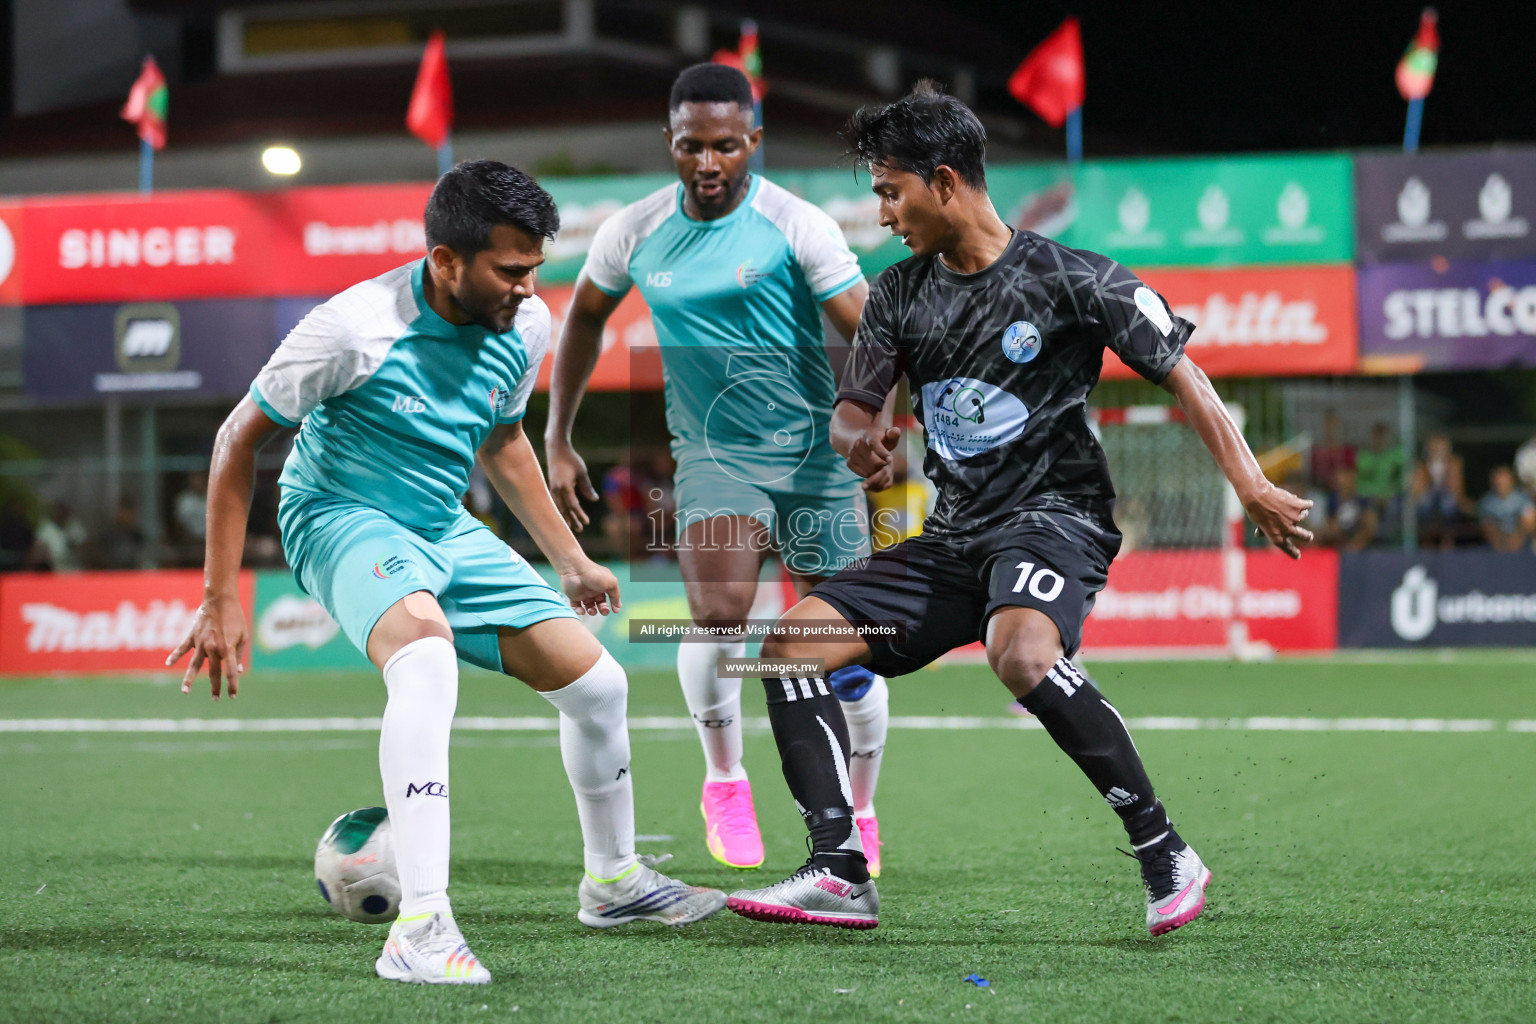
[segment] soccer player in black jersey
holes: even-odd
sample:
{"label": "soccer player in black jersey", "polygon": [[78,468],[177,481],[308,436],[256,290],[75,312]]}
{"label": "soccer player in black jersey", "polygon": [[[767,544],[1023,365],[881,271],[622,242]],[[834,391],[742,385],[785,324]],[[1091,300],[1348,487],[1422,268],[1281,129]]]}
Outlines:
{"label": "soccer player in black jersey", "polygon": [[[763,658],[825,661],[825,671],[860,663],[887,677],[910,673],[956,647],[981,639],[994,673],[1082,771],[1121,818],[1141,867],[1147,898],[1147,926],[1154,936],[1188,923],[1201,913],[1210,872],[1168,821],[1121,716],[1070,660],[1081,642],[1082,626],[1122,540],[1112,517],[1114,494],[1103,453],[1088,425],[1087,395],[1100,377],[1104,348],[1174,396],[1265,537],[1294,558],[1312,534],[1301,525],[1311,503],[1269,483],[1208,379],[1183,351],[1194,326],[1173,314],[1163,298],[1110,258],[1069,248],[1001,222],[985,190],[985,129],[966,105],[925,83],[894,104],[859,110],[844,129],[845,142],[870,172],[882,223],[901,237],[913,255],[879,275],[865,305],[834,409],[830,438],[855,472],[866,477],[889,464],[900,433],[875,420],[887,394],[903,373],[927,438],[925,471],[940,493],[922,533],[819,585],[780,620],[839,621],[851,627],[847,640],[796,639],[785,629],[764,642]],[[846,725],[822,676],[764,679],[782,769],[813,839],[813,853],[804,868],[780,884],[734,894],[727,905],[748,917],[864,928],[877,925],[878,904],[849,806]],[[905,626],[895,637],[871,627],[878,622]]]}

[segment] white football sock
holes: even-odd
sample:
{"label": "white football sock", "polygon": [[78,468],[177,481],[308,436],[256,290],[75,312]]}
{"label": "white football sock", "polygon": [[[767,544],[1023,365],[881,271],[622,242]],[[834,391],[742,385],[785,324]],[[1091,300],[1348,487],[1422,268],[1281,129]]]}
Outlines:
{"label": "white football sock", "polygon": [[875,674],[872,685],[858,701],[841,703],[850,738],[849,772],[855,817],[875,816],[874,799],[889,724],[888,687],[884,677]]}
{"label": "white football sock", "polygon": [[458,659],[452,642],[440,637],[427,637],[405,645],[386,662],[382,673],[389,694],[382,721],[379,761],[401,889],[400,917],[451,910],[447,893],[450,845],[449,776],[449,743],[458,690]]}
{"label": "white football sock", "polygon": [[575,796],[583,837],[585,870],[600,882],[615,879],[636,865],[632,783],[630,775],[630,745],[627,730],[627,679],[621,667],[605,649],[596,664],[577,680],[560,689],[542,694],[559,712],[562,759]]}
{"label": "white football sock", "polygon": [[678,644],[677,668],[683,694],[702,746],[706,762],[706,782],[742,781],[748,777],[741,763],[743,750],[740,697],[742,680],[738,678],[718,678],[717,659],[721,657],[738,658],[745,656],[745,637],[737,637],[713,642],[682,642]]}

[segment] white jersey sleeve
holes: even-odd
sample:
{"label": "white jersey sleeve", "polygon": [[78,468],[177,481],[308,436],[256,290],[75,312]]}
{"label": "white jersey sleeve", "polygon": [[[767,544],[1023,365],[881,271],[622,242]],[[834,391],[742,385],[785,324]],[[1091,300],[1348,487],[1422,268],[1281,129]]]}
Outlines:
{"label": "white jersey sleeve", "polygon": [[822,302],[852,287],[863,279],[856,256],[852,253],[837,222],[819,207],[764,179],[754,202],[755,208],[775,225],[787,240],[817,302]]}
{"label": "white jersey sleeve", "polygon": [[[288,334],[252,383],[250,395],[268,416],[285,427],[295,427],[323,401],[358,387],[378,369],[409,318],[400,303],[410,299],[408,267],[352,287],[315,308]],[[399,293],[401,281],[405,283],[404,300]]]}
{"label": "white jersey sleeve", "polygon": [[520,421],[526,413],[527,405],[549,346],[551,333],[551,318],[547,305],[536,295],[521,302],[514,323],[527,351],[527,365],[522,377],[511,387],[512,394],[498,418],[499,422],[510,423]]}
{"label": "white jersey sleeve", "polygon": [[616,297],[625,295],[634,284],[629,272],[630,261],[637,247],[675,210],[678,185],[669,184],[646,197],[628,205],[604,221],[594,234],[583,269],[582,274],[603,292]]}

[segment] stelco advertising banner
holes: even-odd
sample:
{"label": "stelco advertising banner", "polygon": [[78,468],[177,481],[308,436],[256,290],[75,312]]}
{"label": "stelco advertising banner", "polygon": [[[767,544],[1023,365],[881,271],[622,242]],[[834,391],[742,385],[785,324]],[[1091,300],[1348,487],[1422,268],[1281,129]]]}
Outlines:
{"label": "stelco advertising banner", "polygon": [[1494,646],[1525,647],[1536,645],[1536,557],[1528,553],[1501,553],[1488,550],[1456,550],[1447,552],[1401,552],[1371,551],[1341,556],[1339,598],[1339,643],[1351,647],[1460,646]]}
{"label": "stelco advertising banner", "polygon": [[1362,267],[1358,272],[1362,368],[1367,372],[1399,374],[1430,370],[1464,370],[1536,365],[1536,260],[1480,262],[1442,260],[1423,264],[1388,264]]}
{"label": "stelco advertising banner", "polygon": [[1536,148],[1425,155],[1361,156],[1355,162],[1357,198],[1357,250],[1362,263],[1417,261],[1439,258],[1483,260],[1536,256]]}
{"label": "stelco advertising banner", "polygon": [[[1355,272],[1352,266],[1325,266],[1203,271],[1160,270],[1138,271],[1139,275],[1166,298],[1176,314],[1196,324],[1187,349],[1190,358],[1212,377],[1352,373],[1357,359]],[[1135,374],[1106,349],[1103,377],[1128,378]]]}
{"label": "stelco advertising banner", "polygon": [[[57,574],[7,574],[0,578],[0,674],[41,674],[63,672],[167,671],[163,661],[186,635],[204,593],[201,570],[176,571]],[[242,571],[239,584],[241,602],[248,614],[253,605],[254,575]]]}

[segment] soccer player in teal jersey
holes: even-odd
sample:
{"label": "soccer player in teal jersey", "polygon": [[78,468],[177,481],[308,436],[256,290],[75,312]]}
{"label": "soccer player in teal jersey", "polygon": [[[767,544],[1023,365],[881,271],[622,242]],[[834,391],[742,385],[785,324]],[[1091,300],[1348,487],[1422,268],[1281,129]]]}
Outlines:
{"label": "soccer player in teal jersey", "polygon": [[[210,477],[204,599],[190,632],[166,663],[192,652],[183,693],[206,664],[215,700],[225,680],[234,698],[248,647],[247,620],[236,590],[258,448],[282,428],[301,428],[282,473],[279,514],[285,552],[301,588],[318,600],[381,672],[387,689],[379,761],[401,889],[400,912],[375,966],[379,977],[417,983],[482,983],[491,981],[455,925],[449,900],[449,734],[458,694],[458,659],[520,678],[558,709],[562,756],[576,799],[585,850],[577,918],[596,929],[645,918],[679,926],[707,917],[725,904],[723,894],[670,880],[636,858],[624,671],[577,619],[571,607],[603,614],[620,606],[614,575],[585,556],[552,502],[521,422],[549,337],[549,313],[533,290],[545,243],[559,228],[551,197],[522,172],[491,160],[461,164],[439,179],[425,210],[428,257],[352,287],[316,308],[287,337],[218,432]],[[477,455],[488,477],[559,573],[564,598],[460,504]]]}
{"label": "soccer player in teal jersey", "polygon": [[[735,868],[757,868],[765,856],[742,756],[740,679],[717,678],[717,658],[744,654],[743,624],[753,603],[765,552],[776,546],[800,594],[869,551],[864,491],[890,485],[889,473],[864,485],[830,448],[826,435],[835,386],[822,332],[822,312],[845,338],[851,338],[867,293],[863,276],[836,223],[818,208],[748,170],[748,158],[760,143],[749,82],[741,72],[720,64],[700,64],[682,71],[672,90],[667,138],[681,179],[609,217],[594,237],[557,350],[546,442],[552,493],[574,530],[588,523],[580,498],[597,499],[570,433],[583,390],[600,351],[602,327],[633,285],[646,299],[661,346],[668,426],[676,462],[678,556],[692,617],[712,635],[679,643],[677,674],[705,753],[706,773],[701,802],[708,848],[716,860]],[[851,801],[873,872],[879,872],[879,839],[873,799],[887,728],[887,684],[862,666],[852,666],[825,681],[843,702],[849,726]]]}

